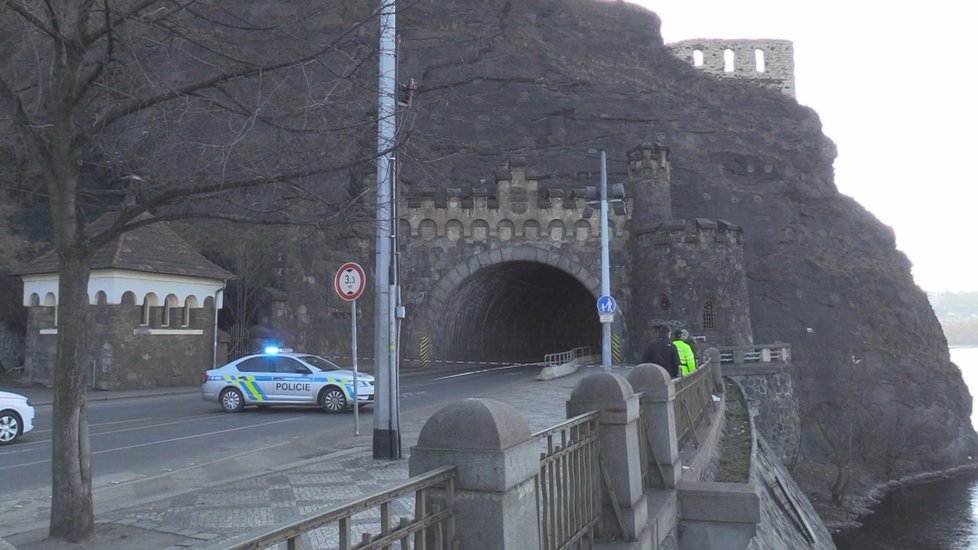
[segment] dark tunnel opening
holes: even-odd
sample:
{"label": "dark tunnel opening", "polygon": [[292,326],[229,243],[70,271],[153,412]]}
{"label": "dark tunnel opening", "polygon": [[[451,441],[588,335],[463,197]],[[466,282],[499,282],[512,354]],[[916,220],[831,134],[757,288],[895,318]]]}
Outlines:
{"label": "dark tunnel opening", "polygon": [[541,362],[547,353],[559,352],[582,346],[590,346],[592,351],[601,349],[601,329],[595,303],[596,298],[575,277],[549,265],[526,261],[515,261],[497,264],[479,270],[461,283],[449,299],[439,326],[440,351],[447,360],[522,362]]}

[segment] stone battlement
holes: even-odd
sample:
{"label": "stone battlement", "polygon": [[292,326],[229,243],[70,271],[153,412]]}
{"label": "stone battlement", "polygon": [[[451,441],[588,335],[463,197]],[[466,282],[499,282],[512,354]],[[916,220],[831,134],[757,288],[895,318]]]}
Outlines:
{"label": "stone battlement", "polygon": [[[423,192],[403,198],[399,205],[401,230],[408,236],[429,240],[439,238],[485,240],[538,239],[586,241],[600,236],[600,216],[597,210],[589,219],[582,217],[586,202],[583,188],[574,188],[568,191],[561,187],[541,186],[535,174],[527,172],[524,161],[519,158],[510,159],[505,168],[496,172],[494,190],[483,184],[469,189],[453,187]],[[609,210],[609,228],[612,235],[623,236],[630,214],[618,215]]]}
{"label": "stone battlement", "polygon": [[721,243],[743,245],[743,229],[738,225],[722,220],[714,220],[702,218],[672,220],[660,224],[652,230],[654,245],[700,243]]}
{"label": "stone battlement", "polygon": [[671,182],[671,162],[670,158],[671,152],[670,147],[646,142],[627,152],[629,181],[649,180]]}
{"label": "stone battlement", "polygon": [[672,43],[667,45],[674,55],[703,71],[716,77],[748,80],[753,81],[764,87],[776,90],[790,97],[795,97],[795,85],[793,43],[788,40],[762,39],[753,40],[745,39],[693,39]]}

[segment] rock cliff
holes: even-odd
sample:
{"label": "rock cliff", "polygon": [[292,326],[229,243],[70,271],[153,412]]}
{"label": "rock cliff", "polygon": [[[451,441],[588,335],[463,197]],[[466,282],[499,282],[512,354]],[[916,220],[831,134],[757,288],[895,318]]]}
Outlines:
{"label": "rock cliff", "polygon": [[417,2],[398,15],[401,40],[399,80],[415,79],[419,88],[405,122],[410,133],[401,173],[408,184],[423,187],[450,180],[455,185],[476,184],[509,156],[522,156],[546,178],[588,173],[593,182],[598,163],[588,149],[607,148],[612,179],[623,179],[624,153],[639,142],[655,141],[672,148],[673,215],[678,218],[708,217],[728,220],[744,227],[754,342],[789,342],[792,346],[802,421],[802,449],[793,472],[811,493],[841,500],[883,480],[952,467],[978,457],[978,440],[970,423],[971,399],[958,368],[950,362],[944,336],[924,293],[913,282],[907,257],[896,249],[893,232],[852,199],[839,193],[833,181],[834,144],[823,134],[817,113],[788,97],[747,82],[717,81],[672,55],[662,42],[657,15],[626,3],[579,0],[502,1],[483,2]]}
{"label": "rock cliff", "polygon": [[[677,58],[663,45],[657,15],[635,5],[594,0],[421,0],[398,3],[399,81],[414,79],[418,87],[411,106],[402,117],[401,177],[408,190],[478,185],[510,157],[524,157],[541,182],[570,178],[593,184],[599,164],[591,149],[607,149],[611,181],[625,180],[625,152],[643,142],[656,142],[671,148],[674,217],[725,219],[743,227],[754,343],[791,343],[801,415],[801,451],[792,471],[809,494],[842,501],[884,481],[963,465],[978,456],[978,438],[970,424],[971,400],[958,368],[950,362],[946,341],[925,295],[912,281],[909,261],[896,247],[892,231],[856,202],[838,192],[833,180],[834,145],[823,133],[817,114],[789,97],[747,81],[716,80]],[[313,33],[339,33],[376,4],[343,0],[325,4],[298,0],[291,3],[250,2],[251,16],[286,15]],[[363,117],[368,119],[375,91],[367,86],[357,89]],[[375,27],[359,29],[364,44],[374,43]],[[364,130],[360,144],[369,151],[374,138]],[[295,260],[312,264],[309,246]],[[341,151],[325,143],[322,150]],[[354,188],[361,174],[351,175]]]}

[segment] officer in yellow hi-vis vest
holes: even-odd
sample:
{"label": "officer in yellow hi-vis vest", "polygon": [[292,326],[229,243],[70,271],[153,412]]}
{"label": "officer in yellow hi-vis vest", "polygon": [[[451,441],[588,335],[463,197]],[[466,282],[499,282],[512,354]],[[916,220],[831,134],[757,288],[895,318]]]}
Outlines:
{"label": "officer in yellow hi-vis vest", "polygon": [[675,331],[673,343],[677,349],[679,353],[681,365],[681,370],[683,377],[692,373],[696,370],[695,358],[691,347],[688,343],[690,336],[687,330],[682,329]]}

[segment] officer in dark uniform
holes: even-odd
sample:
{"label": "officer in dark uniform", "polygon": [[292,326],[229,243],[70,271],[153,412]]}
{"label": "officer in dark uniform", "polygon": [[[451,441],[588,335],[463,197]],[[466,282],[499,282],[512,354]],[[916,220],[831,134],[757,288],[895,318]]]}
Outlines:
{"label": "officer in dark uniform", "polygon": [[671,340],[672,330],[667,326],[660,325],[653,328],[656,339],[647,346],[642,356],[641,363],[654,363],[664,368],[669,374],[671,378],[678,378],[680,374],[680,358],[678,350]]}

